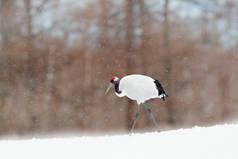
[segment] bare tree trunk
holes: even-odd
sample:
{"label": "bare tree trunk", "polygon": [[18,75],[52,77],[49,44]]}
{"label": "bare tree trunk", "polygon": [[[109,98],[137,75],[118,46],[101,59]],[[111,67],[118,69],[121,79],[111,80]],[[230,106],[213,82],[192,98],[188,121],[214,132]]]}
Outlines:
{"label": "bare tree trunk", "polygon": [[220,76],[219,78],[219,82],[221,94],[219,95],[221,95],[220,100],[221,106],[220,111],[221,109],[220,116],[220,117],[223,122],[226,118],[227,117],[229,116],[228,107],[227,109],[228,104],[227,104],[229,96],[229,83],[228,79],[229,80],[227,75],[224,73],[220,73],[219,76]]}
{"label": "bare tree trunk", "polygon": [[27,42],[28,44],[31,43],[32,39],[32,35],[33,37],[32,32],[32,16],[31,12],[32,8],[32,1],[30,0],[25,0],[26,16],[26,20],[27,36]]}
{"label": "bare tree trunk", "polygon": [[8,26],[7,25],[8,23],[6,13],[7,15],[8,7],[8,3],[12,3],[7,0],[0,0],[0,31],[2,44],[1,42],[1,48],[2,48],[6,47],[9,41],[9,34],[8,36],[9,31],[7,29]]}
{"label": "bare tree trunk", "polygon": [[32,88],[34,87],[34,83],[33,80],[29,80],[31,81],[27,80],[33,77],[31,77],[32,73],[31,66],[31,62],[30,55],[31,57],[31,52],[33,52],[32,39],[33,41],[32,34],[32,22],[33,24],[31,12],[32,10],[32,1],[30,0],[24,0],[24,4],[25,10],[24,9],[25,17],[25,24],[24,22],[26,29],[25,44],[26,52],[24,56],[24,63],[23,70],[24,68],[23,78],[25,79],[24,83],[26,88],[27,95],[26,100],[27,106],[25,107],[26,111],[28,114],[30,122],[31,122],[28,128],[30,130],[28,131],[33,131],[37,128],[36,125],[37,120],[36,118],[36,114],[33,107],[32,106],[30,101],[33,99],[33,95],[31,92]]}
{"label": "bare tree trunk", "polygon": [[90,88],[92,85],[92,55],[90,51],[89,52],[85,52],[85,72],[84,85],[84,89],[85,91],[90,90]]}
{"label": "bare tree trunk", "polygon": [[45,99],[45,105],[47,105],[48,106],[52,97],[52,91],[54,80],[55,64],[55,55],[56,49],[54,45],[49,48],[48,63],[48,67],[46,75],[46,81],[45,88],[46,86]]}
{"label": "bare tree trunk", "polygon": [[[169,31],[170,33],[169,26],[169,0],[165,0],[164,3],[164,14],[163,31],[164,45],[164,49],[166,53],[165,59],[166,79],[168,83],[167,85],[167,89],[168,93],[170,96],[171,97],[173,96],[172,83],[171,75],[172,73],[172,63],[171,59],[172,57],[170,49],[170,42]],[[167,100],[166,105],[167,110],[168,114],[168,118],[167,120],[169,124],[174,124],[175,122],[174,117],[174,113],[173,104],[172,100]]]}
{"label": "bare tree trunk", "polygon": [[138,0],[138,4],[140,9],[141,27],[142,31],[141,40],[142,41],[140,49],[141,55],[141,60],[142,60],[141,62],[142,72],[146,74],[147,72],[147,65],[148,61],[147,61],[148,59],[147,58],[146,51],[148,47],[149,42],[148,39],[149,41],[148,32],[148,27],[146,26],[150,25],[148,23],[149,13],[148,8],[147,8],[144,0]]}
{"label": "bare tree trunk", "polygon": [[[49,112],[49,114],[55,114],[50,112],[52,111],[49,110],[50,107],[50,103],[52,99],[52,94],[55,76],[55,56],[56,48],[53,44],[49,49],[48,60],[48,66],[46,74],[45,88],[46,88],[44,93],[43,100],[44,100],[42,106],[44,110],[44,112]],[[49,122],[50,118],[46,118],[46,121],[44,125],[42,126],[47,129],[49,125]],[[54,116],[50,115],[48,116],[52,117]]]}
{"label": "bare tree trunk", "polygon": [[[26,77],[31,74],[30,71],[30,55],[32,51],[33,46],[32,45],[32,39],[33,41],[32,32],[32,17],[31,13],[32,7],[31,0],[24,0],[25,10],[25,17],[26,15],[25,22],[26,28],[27,30],[25,42],[26,48],[26,53],[24,57],[25,62],[24,67],[24,77]],[[27,87],[29,83],[26,83]]]}
{"label": "bare tree trunk", "polygon": [[[125,1],[126,13],[125,23],[126,27],[126,44],[125,49],[127,54],[126,57],[126,62],[127,74],[129,74],[133,73],[134,69],[134,65],[133,56],[134,52],[133,49],[134,31],[134,0],[127,0]],[[128,99],[127,101],[126,122],[126,129],[130,128],[131,127],[132,115],[133,111],[132,110],[132,101]]]}
{"label": "bare tree trunk", "polygon": [[100,20],[99,24],[101,28],[101,35],[99,41],[100,39],[100,44],[102,49],[105,49],[106,46],[108,46],[108,37],[109,25],[108,27],[109,13],[110,1],[108,0],[100,0],[100,5],[101,11]]}
{"label": "bare tree trunk", "polygon": [[48,94],[48,99],[52,98],[51,97],[52,88],[54,81],[55,63],[55,55],[56,49],[54,45],[49,48],[48,63],[48,68],[46,76],[46,83],[47,93],[45,94]]}

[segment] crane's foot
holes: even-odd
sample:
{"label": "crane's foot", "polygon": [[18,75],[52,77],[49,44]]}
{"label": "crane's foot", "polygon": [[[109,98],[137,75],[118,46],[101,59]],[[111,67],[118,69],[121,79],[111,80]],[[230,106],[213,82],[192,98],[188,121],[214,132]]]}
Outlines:
{"label": "crane's foot", "polygon": [[135,132],[131,131],[129,132],[129,136],[130,136]]}

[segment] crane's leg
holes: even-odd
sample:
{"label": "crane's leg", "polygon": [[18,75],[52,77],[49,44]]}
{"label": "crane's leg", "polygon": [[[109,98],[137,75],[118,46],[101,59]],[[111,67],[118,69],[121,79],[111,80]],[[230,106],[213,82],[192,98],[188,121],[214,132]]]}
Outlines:
{"label": "crane's leg", "polygon": [[139,116],[140,109],[140,105],[138,104],[136,116],[135,116],[133,124],[131,128],[130,133],[131,135],[133,133],[136,122],[136,121]]}
{"label": "crane's leg", "polygon": [[144,103],[143,102],[144,107],[150,115],[151,119],[152,119],[155,126],[158,132],[160,132],[159,126],[158,125],[154,117],[150,108]]}

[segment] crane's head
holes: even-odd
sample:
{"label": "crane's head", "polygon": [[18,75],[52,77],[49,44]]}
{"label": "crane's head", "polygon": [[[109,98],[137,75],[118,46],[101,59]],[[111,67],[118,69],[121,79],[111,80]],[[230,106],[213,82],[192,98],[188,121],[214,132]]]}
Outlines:
{"label": "crane's head", "polygon": [[115,76],[111,78],[109,85],[105,93],[106,94],[107,94],[111,87],[118,82],[119,82],[119,78]]}
{"label": "crane's head", "polygon": [[119,81],[119,78],[114,76],[113,78],[112,76],[110,83],[114,84]]}

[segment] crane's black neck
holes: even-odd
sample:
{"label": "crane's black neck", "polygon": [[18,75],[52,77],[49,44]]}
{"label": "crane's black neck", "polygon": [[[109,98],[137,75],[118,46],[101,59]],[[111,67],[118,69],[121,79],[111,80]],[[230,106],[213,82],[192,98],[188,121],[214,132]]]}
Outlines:
{"label": "crane's black neck", "polygon": [[115,88],[115,92],[119,94],[122,92],[119,90],[119,85],[120,81],[116,81],[114,84]]}

